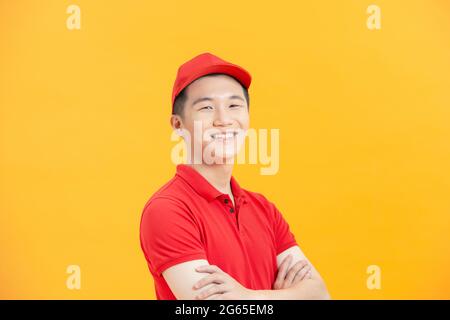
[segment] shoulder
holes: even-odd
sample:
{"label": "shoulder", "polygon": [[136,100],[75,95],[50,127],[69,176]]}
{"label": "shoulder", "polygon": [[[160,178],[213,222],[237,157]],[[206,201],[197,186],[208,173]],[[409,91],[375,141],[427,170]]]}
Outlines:
{"label": "shoulder", "polygon": [[155,208],[168,207],[183,207],[183,198],[179,195],[185,194],[187,190],[186,189],[187,187],[179,177],[175,176],[163,185],[155,192],[150,197],[144,205],[143,212],[145,212]]}
{"label": "shoulder", "polygon": [[196,219],[193,217],[189,206],[181,195],[186,193],[186,187],[180,179],[176,176],[175,176],[157,190],[147,201],[142,209],[141,222],[141,226],[152,222],[156,224],[162,225],[169,221],[175,222],[174,220]]}

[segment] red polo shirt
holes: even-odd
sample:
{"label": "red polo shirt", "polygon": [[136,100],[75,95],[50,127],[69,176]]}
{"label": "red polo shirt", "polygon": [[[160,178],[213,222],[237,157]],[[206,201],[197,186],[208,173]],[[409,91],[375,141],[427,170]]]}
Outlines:
{"label": "red polo shirt", "polygon": [[202,176],[194,169],[187,165],[177,165],[176,175],[150,198],[143,210],[140,228],[140,236],[141,246],[154,280],[157,299],[176,299],[162,275],[164,270],[177,264],[191,260],[206,259],[209,263],[219,267],[247,288],[256,290],[271,289],[277,273],[276,256],[291,246],[298,245],[280,211],[262,195],[242,189],[232,176],[230,184],[235,201],[235,207],[229,196],[218,191]]}

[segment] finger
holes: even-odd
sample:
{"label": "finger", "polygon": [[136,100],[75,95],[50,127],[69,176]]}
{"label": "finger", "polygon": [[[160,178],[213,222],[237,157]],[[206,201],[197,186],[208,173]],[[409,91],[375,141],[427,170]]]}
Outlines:
{"label": "finger", "polygon": [[308,266],[308,264],[306,260],[301,260],[299,261],[291,267],[285,279],[285,286],[289,287],[292,283],[294,279],[298,272],[307,266]]}
{"label": "finger", "polygon": [[285,257],[279,267],[276,279],[274,283],[274,289],[278,289],[281,288],[283,283],[289,266],[292,260],[292,255],[289,254],[289,255]]}
{"label": "finger", "polygon": [[281,265],[280,263],[279,271],[278,275],[280,279],[284,280],[292,262],[293,258],[293,257],[290,253],[283,261]]}
{"label": "finger", "polygon": [[204,265],[197,267],[194,269],[198,272],[214,273],[215,272],[222,272],[222,271],[218,266],[214,265]]}
{"label": "finger", "polygon": [[290,253],[286,258],[284,258],[283,262],[282,262],[278,271],[277,278],[277,284],[280,289],[283,287],[283,284],[286,277],[287,272],[288,272],[291,265],[293,259],[294,259]]}
{"label": "finger", "polygon": [[195,297],[196,300],[203,300],[215,294],[220,294],[225,293],[225,286],[222,284],[217,284],[213,286],[207,289],[206,289],[197,295]]}
{"label": "finger", "polygon": [[193,289],[196,290],[201,288],[211,283],[213,283],[220,284],[224,282],[223,276],[221,274],[215,273],[213,273],[206,276],[198,281],[194,284]]}
{"label": "finger", "polygon": [[311,272],[311,266],[309,265],[307,266],[298,272],[294,280],[293,279],[293,283],[295,283],[302,280],[306,279]]}
{"label": "finger", "polygon": [[212,295],[205,299],[206,300],[223,300],[222,296],[224,295],[222,294],[216,294]]}

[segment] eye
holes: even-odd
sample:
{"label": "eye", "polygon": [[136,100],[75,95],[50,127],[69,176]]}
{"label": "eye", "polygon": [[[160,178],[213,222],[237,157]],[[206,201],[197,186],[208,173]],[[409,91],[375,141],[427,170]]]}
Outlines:
{"label": "eye", "polygon": [[203,109],[208,110],[212,109],[212,106],[204,106],[206,107],[202,107],[198,110],[205,110]]}
{"label": "eye", "polygon": [[231,107],[229,108],[238,108],[242,106],[240,105],[238,105],[234,104],[229,106]]}

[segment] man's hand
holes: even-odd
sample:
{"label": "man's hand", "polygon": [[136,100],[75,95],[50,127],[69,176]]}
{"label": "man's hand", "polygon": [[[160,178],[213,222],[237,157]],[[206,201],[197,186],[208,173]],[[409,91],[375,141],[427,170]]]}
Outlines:
{"label": "man's hand", "polygon": [[302,280],[307,279],[311,279],[312,276],[311,271],[311,267],[306,260],[301,260],[299,261],[291,267],[290,266],[292,259],[292,255],[289,255],[285,257],[280,265],[278,270],[277,277],[273,285],[273,289],[275,290],[288,288]]}
{"label": "man's hand", "polygon": [[208,284],[216,284],[202,291],[194,299],[201,300],[205,299],[208,300],[238,300],[242,299],[247,300],[255,299],[254,290],[248,289],[244,287],[237,281],[218,267],[214,265],[206,265],[195,268],[197,272],[210,273],[208,275],[197,282],[193,288],[197,290]]}

